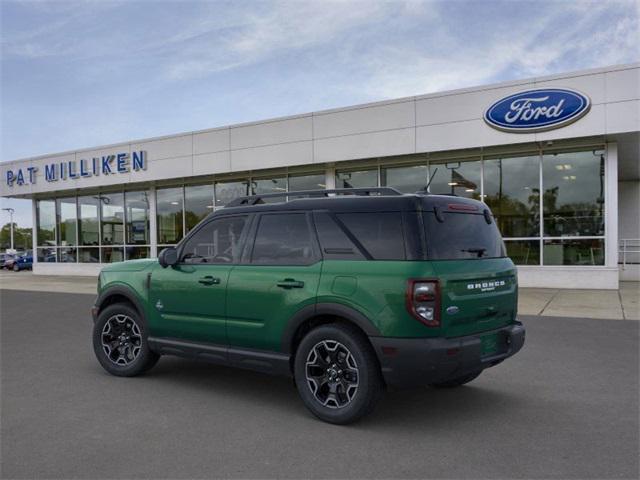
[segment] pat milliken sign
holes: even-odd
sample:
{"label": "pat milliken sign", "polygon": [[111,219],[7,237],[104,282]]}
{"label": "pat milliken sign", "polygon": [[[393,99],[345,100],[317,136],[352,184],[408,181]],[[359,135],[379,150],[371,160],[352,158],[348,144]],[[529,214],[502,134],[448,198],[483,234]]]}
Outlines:
{"label": "pat milliken sign", "polygon": [[35,184],[40,176],[48,182],[71,179],[80,179],[90,177],[115,175],[146,170],[147,164],[147,157],[146,152],[141,150],[130,153],[117,153],[84,159],[50,163],[43,166],[43,172],[39,167],[33,166],[7,170],[4,175],[6,183],[9,187]]}
{"label": "pat milliken sign", "polygon": [[591,103],[588,96],[575,90],[569,89],[551,88],[553,89],[534,89],[521,92],[502,98],[489,107],[484,114],[484,121],[493,128],[512,133],[528,133],[544,131],[563,127],[579,119],[588,113]]}

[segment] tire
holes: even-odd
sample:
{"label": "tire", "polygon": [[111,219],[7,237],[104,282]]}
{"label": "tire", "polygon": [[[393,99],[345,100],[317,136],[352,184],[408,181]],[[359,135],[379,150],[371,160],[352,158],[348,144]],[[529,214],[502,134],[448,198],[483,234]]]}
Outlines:
{"label": "tire", "polygon": [[[348,424],[356,421],[373,411],[383,391],[383,383],[377,359],[366,337],[354,327],[338,324],[331,324],[318,327],[308,333],[302,340],[297,348],[294,366],[294,376],[296,386],[304,404],[315,416],[324,421],[335,424]],[[326,361],[325,353],[331,361]]]}
{"label": "tire", "polygon": [[476,379],[482,372],[482,370],[475,372],[465,375],[448,380],[447,381],[429,384],[430,387],[441,388],[453,388],[461,386],[470,382]]}
{"label": "tire", "polygon": [[118,303],[109,306],[101,311],[94,326],[92,337],[94,352],[101,366],[109,373],[116,376],[130,377],[144,373],[155,365],[159,359],[159,355],[150,350],[147,340],[148,333],[146,324],[143,319],[133,307],[125,303]]}

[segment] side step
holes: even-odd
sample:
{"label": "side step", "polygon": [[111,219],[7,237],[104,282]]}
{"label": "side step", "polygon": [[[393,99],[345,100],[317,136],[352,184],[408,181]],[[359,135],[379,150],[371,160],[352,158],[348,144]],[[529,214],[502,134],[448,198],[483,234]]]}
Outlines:
{"label": "side step", "polygon": [[171,355],[218,364],[242,368],[280,376],[291,376],[290,361],[290,355],[277,352],[237,348],[214,344],[202,343],[179,339],[170,338],[148,337],[150,349],[162,355]]}

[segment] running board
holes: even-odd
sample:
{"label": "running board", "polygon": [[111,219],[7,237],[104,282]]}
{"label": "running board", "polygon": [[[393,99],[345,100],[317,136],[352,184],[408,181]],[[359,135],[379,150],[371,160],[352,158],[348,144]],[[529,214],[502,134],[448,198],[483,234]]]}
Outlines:
{"label": "running board", "polygon": [[242,368],[275,375],[291,376],[290,361],[290,355],[277,352],[229,347],[222,345],[195,342],[181,339],[149,337],[148,342],[152,351],[164,355],[171,355],[218,364]]}

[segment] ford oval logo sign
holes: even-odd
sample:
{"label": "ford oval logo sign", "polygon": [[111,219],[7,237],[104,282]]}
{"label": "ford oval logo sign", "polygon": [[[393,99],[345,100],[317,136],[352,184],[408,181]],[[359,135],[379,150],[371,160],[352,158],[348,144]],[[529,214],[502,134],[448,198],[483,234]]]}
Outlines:
{"label": "ford oval logo sign", "polygon": [[496,102],[487,109],[484,115],[485,121],[492,127],[503,131],[528,133],[559,128],[577,120],[587,113],[590,107],[590,99],[585,95],[574,90],[564,89],[535,89],[521,92],[504,98]]}

